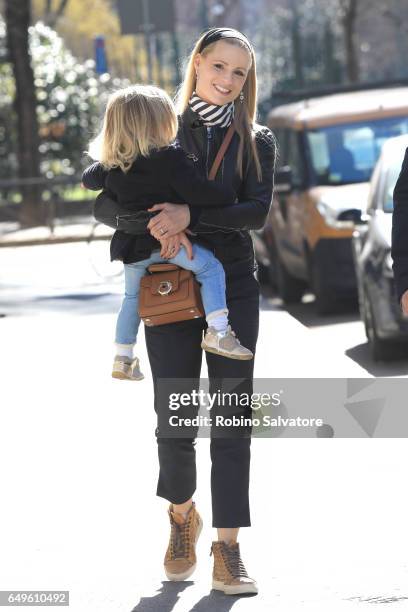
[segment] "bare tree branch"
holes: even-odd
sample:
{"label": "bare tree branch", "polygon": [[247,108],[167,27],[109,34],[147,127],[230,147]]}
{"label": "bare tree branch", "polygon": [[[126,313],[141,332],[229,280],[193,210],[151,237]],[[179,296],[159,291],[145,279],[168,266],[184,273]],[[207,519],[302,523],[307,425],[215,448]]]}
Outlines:
{"label": "bare tree branch", "polygon": [[45,12],[44,19],[46,24],[51,27],[55,27],[57,22],[64,13],[68,4],[69,0],[60,0],[58,8],[52,11],[52,0],[46,0]]}
{"label": "bare tree branch", "polygon": [[67,6],[69,0],[61,0],[60,5],[57,11],[56,12],[56,20],[58,20],[64,13]]}

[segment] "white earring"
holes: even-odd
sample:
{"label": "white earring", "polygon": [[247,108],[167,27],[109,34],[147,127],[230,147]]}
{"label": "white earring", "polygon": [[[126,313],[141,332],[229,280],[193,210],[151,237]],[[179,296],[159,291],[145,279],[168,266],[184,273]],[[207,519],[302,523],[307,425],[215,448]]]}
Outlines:
{"label": "white earring", "polygon": [[244,94],[242,90],[241,91],[239,97],[241,104],[243,103],[244,99]]}

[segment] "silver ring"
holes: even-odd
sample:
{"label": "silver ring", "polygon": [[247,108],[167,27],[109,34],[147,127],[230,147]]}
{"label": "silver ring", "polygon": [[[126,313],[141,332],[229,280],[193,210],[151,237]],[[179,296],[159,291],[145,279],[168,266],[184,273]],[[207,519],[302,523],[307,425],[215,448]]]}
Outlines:
{"label": "silver ring", "polygon": [[164,235],[165,231],[163,228],[160,228],[159,231],[161,235]]}

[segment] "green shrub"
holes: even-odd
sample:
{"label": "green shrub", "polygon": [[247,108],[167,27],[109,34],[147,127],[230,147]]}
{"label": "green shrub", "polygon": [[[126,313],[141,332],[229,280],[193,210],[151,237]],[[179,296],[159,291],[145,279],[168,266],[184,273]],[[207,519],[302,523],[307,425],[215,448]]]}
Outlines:
{"label": "green shrub", "polygon": [[[39,21],[29,29],[30,47],[38,103],[37,108],[40,132],[41,173],[49,178],[61,175],[73,175],[81,172],[84,164],[84,154],[90,140],[98,131],[109,92],[129,84],[127,80],[112,78],[108,74],[99,76],[95,72],[95,62],[91,59],[84,62],[78,61],[66,47],[60,36],[53,30]],[[16,139],[16,119],[12,104],[14,93],[14,80],[10,65],[5,61],[6,57],[5,25],[0,16],[0,178],[17,176]]]}

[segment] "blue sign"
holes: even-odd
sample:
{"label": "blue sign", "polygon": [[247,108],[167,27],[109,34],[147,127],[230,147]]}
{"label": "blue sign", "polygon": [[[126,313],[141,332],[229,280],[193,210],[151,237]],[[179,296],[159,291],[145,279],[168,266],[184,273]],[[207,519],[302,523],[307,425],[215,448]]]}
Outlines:
{"label": "blue sign", "polygon": [[108,68],[107,61],[105,45],[105,40],[104,36],[96,36],[94,40],[95,52],[96,70],[97,74],[103,74],[108,72]]}

